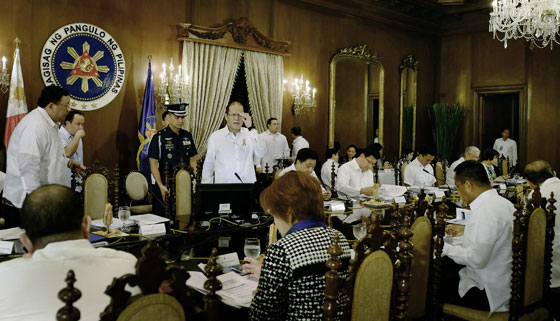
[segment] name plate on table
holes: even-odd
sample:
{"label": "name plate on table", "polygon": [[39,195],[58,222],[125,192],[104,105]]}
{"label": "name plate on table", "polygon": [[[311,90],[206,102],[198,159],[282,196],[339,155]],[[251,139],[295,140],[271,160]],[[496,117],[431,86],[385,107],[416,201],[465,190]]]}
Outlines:
{"label": "name plate on table", "polygon": [[403,196],[398,196],[394,198],[395,203],[398,204],[406,204],[406,198]]}
{"label": "name plate on table", "polygon": [[166,231],[165,224],[161,223],[160,224],[146,225],[140,226],[139,233],[139,234],[149,236],[156,236],[165,235]]}
{"label": "name plate on table", "polygon": [[230,207],[230,203],[222,203],[224,204],[219,204],[219,208],[218,213],[221,214],[231,214],[231,212],[232,212]]}
{"label": "name plate on table", "polygon": [[13,247],[14,242],[8,241],[0,241],[0,254],[8,254],[8,255],[12,253]]}

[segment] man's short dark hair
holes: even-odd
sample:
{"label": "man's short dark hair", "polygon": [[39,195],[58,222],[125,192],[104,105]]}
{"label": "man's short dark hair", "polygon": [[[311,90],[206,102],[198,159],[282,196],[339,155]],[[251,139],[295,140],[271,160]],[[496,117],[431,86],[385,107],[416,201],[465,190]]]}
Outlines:
{"label": "man's short dark hair", "polygon": [[327,148],[326,155],[326,159],[330,159],[331,157],[337,153],[338,153],[338,150],[337,150],[333,148],[329,148],[328,150]]}
{"label": "man's short dark hair", "polygon": [[302,130],[301,132],[301,127],[297,126],[295,126],[291,128],[291,133],[296,136],[301,136],[302,134],[301,135]]}
{"label": "man's short dark hair", "polygon": [[44,108],[50,103],[58,104],[63,96],[69,96],[69,92],[65,89],[61,87],[55,85],[51,85],[46,87],[42,90],[37,104],[41,107]]}
{"label": "man's short dark hair", "polygon": [[169,114],[169,111],[165,110],[162,114],[161,119],[162,117],[162,121],[165,121],[166,116]]}
{"label": "man's short dark hair", "polygon": [[335,151],[340,151],[341,149],[341,145],[339,141],[334,141],[333,145],[333,149],[337,150]]}
{"label": "man's short dark hair", "polygon": [[455,169],[455,177],[457,181],[464,182],[469,181],[473,184],[486,187],[491,187],[486,170],[483,164],[473,160],[469,160],[461,163]]}
{"label": "man's short dark hair", "polygon": [[51,184],[42,186],[37,189],[27,196],[23,204],[21,212],[21,226],[34,244],[38,240],[44,237],[60,234],[80,231],[84,213],[83,204],[78,193],[67,187],[62,185]]}
{"label": "man's short dark hair", "polygon": [[267,122],[267,126],[271,125],[271,124],[273,120],[277,120],[277,118],[273,117],[272,117],[268,119]]}
{"label": "man's short dark hair", "polygon": [[230,111],[230,107],[235,104],[238,104],[243,107],[243,110],[245,110],[244,106],[238,101],[233,101],[229,103],[226,108],[226,112],[228,115]]}
{"label": "man's short dark hair", "polygon": [[357,153],[357,155],[364,154],[365,157],[373,156],[376,159],[380,159],[380,154],[378,149],[373,145],[375,144],[371,144],[364,149],[359,152],[361,153]]}
{"label": "man's short dark hair", "polygon": [[418,154],[423,156],[430,155],[435,157],[436,155],[435,149],[431,146],[420,146],[417,150]]}
{"label": "man's short dark hair", "polygon": [[525,167],[524,172],[526,179],[532,183],[536,185],[540,185],[541,184],[548,179],[554,176],[552,169],[549,163],[543,160],[539,160],[530,163]]}
{"label": "man's short dark hair", "polygon": [[296,157],[296,161],[304,162],[309,159],[316,160],[318,159],[318,157],[316,153],[312,150],[309,148],[303,148],[299,150]]}
{"label": "man's short dark hair", "polygon": [[491,148],[485,148],[481,156],[481,161],[486,161],[490,160],[490,161],[494,159],[494,157],[498,157],[499,155],[499,153],[495,150]]}
{"label": "man's short dark hair", "polygon": [[383,147],[382,145],[378,143],[375,143],[373,144],[374,148],[375,148],[379,151],[380,151],[384,148]]}
{"label": "man's short dark hair", "polygon": [[71,110],[66,116],[65,119],[65,123],[68,122],[72,123],[75,115],[77,115],[77,114],[82,116],[85,117],[83,113],[79,111],[75,110]]}

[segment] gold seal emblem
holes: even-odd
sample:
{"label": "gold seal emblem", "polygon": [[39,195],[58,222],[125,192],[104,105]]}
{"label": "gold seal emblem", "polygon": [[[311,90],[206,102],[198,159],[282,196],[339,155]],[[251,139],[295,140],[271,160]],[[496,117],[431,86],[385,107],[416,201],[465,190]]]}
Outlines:
{"label": "gold seal emblem", "polygon": [[169,158],[167,159],[172,159],[173,155],[170,153],[168,153],[167,157]]}

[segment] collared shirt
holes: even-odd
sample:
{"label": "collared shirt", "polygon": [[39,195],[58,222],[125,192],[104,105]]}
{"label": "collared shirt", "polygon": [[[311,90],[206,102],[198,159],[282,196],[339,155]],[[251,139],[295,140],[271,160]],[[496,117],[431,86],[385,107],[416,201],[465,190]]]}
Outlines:
{"label": "collared shirt", "polygon": [[[551,283],[551,287],[554,288],[560,287],[560,206],[555,211],[555,221],[554,230],[555,236],[553,240],[552,274]],[[556,177],[551,177],[543,182],[540,186],[540,192],[543,198],[549,199],[551,192],[554,193],[554,198],[559,200],[560,196],[560,179]],[[532,196],[532,191],[528,197],[531,198]]]}
{"label": "collared shirt", "polygon": [[158,167],[163,184],[166,183],[164,172],[165,164],[168,164],[168,168],[170,175],[173,175],[174,168],[179,162],[182,159],[188,167],[191,157],[197,156],[197,152],[193,137],[190,132],[182,129],[179,130],[179,134],[177,134],[168,126],[152,136],[148,150],[148,157],[154,159],[158,159]]}
{"label": "collared shirt", "polygon": [[[278,175],[278,177],[280,177],[284,175],[289,172],[296,171],[297,171],[296,166],[295,168],[295,163],[294,163],[288,167],[283,169]],[[315,173],[315,171],[312,171],[311,174],[311,176],[318,180],[320,183],[319,179]]]}
{"label": "collared shirt", "polygon": [[465,161],[464,157],[460,157],[460,158],[451,164],[447,171],[447,184],[450,185],[455,185],[454,176],[454,172],[456,167],[460,164]]}
{"label": "collared shirt", "polygon": [[[74,136],[69,133],[64,126],[61,126],[59,130],[59,135],[62,142],[64,149],[67,145],[71,143],[74,138]],[[76,152],[72,155],[69,159],[77,161],[81,164],[83,164],[83,148],[82,139],[80,139],[78,145]],[[70,178],[71,178],[72,172],[70,168],[67,169],[68,173]],[[77,186],[76,191],[81,191],[81,186]],[[81,178],[77,177],[76,180],[81,180]]]}
{"label": "collared shirt", "polygon": [[55,320],[57,311],[65,304],[57,298],[57,292],[66,287],[65,278],[71,268],[74,272],[76,280],[74,286],[81,291],[81,298],[73,304],[80,310],[81,320],[99,320],[99,315],[110,302],[110,297],[103,292],[115,277],[119,277],[125,274],[135,272],[136,257],[128,253],[111,249],[103,248],[96,249],[85,239],[49,243],[45,248],[36,251],[31,258],[18,258],[7,261],[0,264],[0,283],[2,287],[0,294],[0,321],[17,321],[30,320],[39,321]]}
{"label": "collared shirt", "polygon": [[301,136],[298,136],[297,138],[293,140],[292,154],[291,155],[294,160],[297,156],[298,151],[303,148],[309,148],[310,146],[307,140]]}
{"label": "collared shirt", "polygon": [[[206,156],[203,167],[202,178],[202,183],[255,183],[256,177],[253,160],[254,154],[258,157],[263,157],[266,152],[266,145],[255,129],[250,131],[246,128],[242,128],[235,136],[225,125],[225,127],[211,134],[208,141],[208,147]],[[239,180],[235,174],[241,178]]]}
{"label": "collared shirt", "polygon": [[336,188],[337,192],[341,193],[348,196],[355,197],[360,196],[360,188],[372,187],[374,183],[373,176],[373,172],[370,170],[362,171],[357,162],[355,158],[353,160],[344,164],[339,168],[336,183]]}
{"label": "collared shirt", "polygon": [[501,137],[495,140],[495,142],[492,148],[499,152],[501,156],[507,157],[511,163],[512,166],[515,166],[517,163],[517,145],[515,141],[509,138],[508,139],[504,141]]}
{"label": "collared shirt", "polygon": [[459,272],[460,279],[458,291],[462,298],[470,288],[475,287],[486,291],[491,313],[497,311],[508,311],[509,301],[511,294],[513,217],[515,209],[512,203],[498,194],[496,190],[491,189],[482,193],[473,201],[469,203],[472,213],[465,227],[461,245],[444,244],[443,253],[451,258],[458,264],[465,265]]}
{"label": "collared shirt", "polygon": [[337,175],[339,167],[339,164],[333,160],[331,159],[327,159],[321,168],[321,178],[323,182],[323,184],[330,188],[334,188],[331,186],[332,176],[332,166],[334,163],[334,171],[336,175]]}
{"label": "collared shirt", "polygon": [[[410,186],[420,186],[418,187],[432,186],[436,181],[436,179],[433,174],[434,174],[433,168],[430,164],[423,166],[417,158],[407,166],[404,171],[404,183]],[[428,171],[430,174],[424,172],[424,170]]]}
{"label": "collared shirt", "polygon": [[25,196],[44,184],[58,184],[70,186],[70,180],[67,169],[68,158],[66,158],[65,153],[59,134],[59,125],[53,121],[42,107],[37,107],[28,114],[18,123],[11,136],[7,152],[7,168],[4,192],[4,197],[12,202],[14,206],[21,208]]}
{"label": "collared shirt", "polygon": [[262,168],[264,172],[264,170],[266,165],[268,164],[269,172],[272,173],[273,171],[273,166],[277,164],[277,159],[287,157],[289,157],[290,153],[289,145],[285,136],[279,132],[272,134],[268,129],[266,131],[260,134],[260,136],[266,144],[266,154],[262,158],[258,157],[255,157],[255,164],[257,168]]}
{"label": "collared shirt", "polygon": [[494,168],[491,164],[490,166],[483,163],[482,163],[487,173],[488,178],[490,183],[494,182],[495,179],[496,181],[497,176],[495,172]]}

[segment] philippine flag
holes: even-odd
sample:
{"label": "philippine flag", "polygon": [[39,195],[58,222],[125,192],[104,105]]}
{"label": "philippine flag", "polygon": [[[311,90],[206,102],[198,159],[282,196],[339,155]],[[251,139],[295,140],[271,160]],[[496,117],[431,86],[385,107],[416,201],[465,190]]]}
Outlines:
{"label": "philippine flag", "polygon": [[9,93],[9,98],[6,116],[6,124],[4,138],[4,145],[7,149],[10,137],[13,131],[19,122],[28,112],[24,89],[24,84],[21,70],[19,48],[16,47],[14,55],[14,62],[11,77]]}

